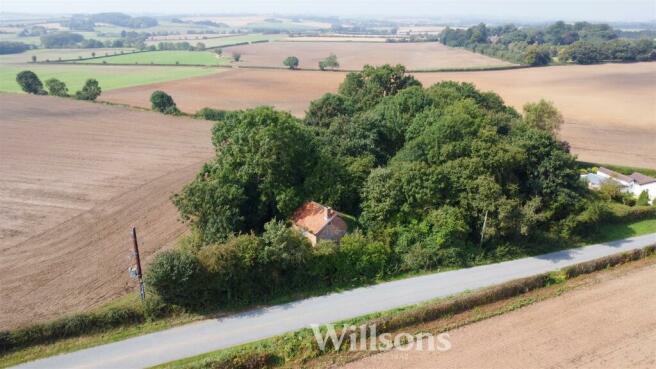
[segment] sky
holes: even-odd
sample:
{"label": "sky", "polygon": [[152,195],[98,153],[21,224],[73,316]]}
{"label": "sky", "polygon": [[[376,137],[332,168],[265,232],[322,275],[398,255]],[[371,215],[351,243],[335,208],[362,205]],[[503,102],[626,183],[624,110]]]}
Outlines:
{"label": "sky", "polygon": [[438,17],[481,18],[488,19],[538,21],[561,19],[567,21],[587,20],[592,21],[656,21],[656,0],[448,0],[242,0],[189,0],[185,1],[173,0],[0,0],[0,13],[36,13],[40,14],[87,13],[115,11],[136,14],[188,14],[235,13],[329,15],[349,17]]}

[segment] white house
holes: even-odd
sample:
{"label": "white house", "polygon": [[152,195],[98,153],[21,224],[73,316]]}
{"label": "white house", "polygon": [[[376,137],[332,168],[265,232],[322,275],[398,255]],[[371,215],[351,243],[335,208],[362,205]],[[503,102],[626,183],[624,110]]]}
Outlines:
{"label": "white house", "polygon": [[636,172],[630,175],[624,175],[603,167],[600,167],[597,172],[596,175],[601,181],[612,180],[621,185],[623,191],[632,194],[637,197],[644,191],[647,191],[650,200],[653,204],[656,199],[656,179],[646,175]]}

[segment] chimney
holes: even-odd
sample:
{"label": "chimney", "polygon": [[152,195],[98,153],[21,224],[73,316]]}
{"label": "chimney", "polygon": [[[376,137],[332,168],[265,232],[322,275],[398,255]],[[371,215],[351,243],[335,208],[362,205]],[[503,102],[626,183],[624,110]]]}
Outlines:
{"label": "chimney", "polygon": [[330,207],[326,207],[326,214],[325,218],[326,220],[330,220],[333,216],[334,214],[334,210]]}

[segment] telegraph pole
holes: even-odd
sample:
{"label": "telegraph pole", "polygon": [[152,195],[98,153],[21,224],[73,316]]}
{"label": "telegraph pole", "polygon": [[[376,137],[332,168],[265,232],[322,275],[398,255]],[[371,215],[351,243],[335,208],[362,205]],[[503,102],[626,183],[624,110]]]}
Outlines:
{"label": "telegraph pole", "polygon": [[140,256],[139,251],[136,231],[136,227],[133,226],[132,229],[133,249],[133,253],[135,257],[136,261],[136,278],[138,279],[140,288],[140,295],[142,302],[145,300],[145,290],[142,275],[142,270],[140,260]]}

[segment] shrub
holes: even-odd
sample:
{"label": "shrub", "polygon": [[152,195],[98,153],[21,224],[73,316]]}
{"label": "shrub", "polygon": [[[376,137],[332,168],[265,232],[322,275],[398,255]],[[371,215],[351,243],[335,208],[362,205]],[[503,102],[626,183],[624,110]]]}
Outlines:
{"label": "shrub", "polygon": [[153,288],[161,297],[164,302],[184,306],[190,306],[201,305],[205,302],[204,297],[204,292],[206,280],[206,274],[199,261],[196,256],[186,252],[175,250],[165,251],[157,255],[151,264],[149,269],[145,276],[145,281],[148,286]]}
{"label": "shrub", "polygon": [[391,254],[390,248],[382,242],[369,240],[359,231],[342,237],[338,251],[337,274],[336,278],[346,282],[357,280],[371,280],[384,275],[386,266]]}
{"label": "shrub", "polygon": [[152,93],[150,98],[152,110],[167,114],[175,114],[179,112],[175,103],[172,97],[163,91],[157,90]]}
{"label": "shrub", "polygon": [[35,73],[31,71],[23,71],[18,73],[16,77],[16,81],[24,92],[31,94],[35,94],[42,95],[47,94],[43,88],[43,84]]}
{"label": "shrub", "polygon": [[83,87],[81,91],[77,91],[75,94],[75,98],[79,100],[95,101],[102,91],[97,80],[93,79],[88,79]]}
{"label": "shrub", "polygon": [[68,89],[65,83],[55,78],[50,79],[46,80],[45,84],[47,88],[50,95],[55,96],[64,97],[68,97]]}
{"label": "shrub", "polygon": [[195,116],[198,118],[215,121],[220,121],[224,119],[229,112],[225,111],[226,110],[221,110],[209,108],[206,107],[198,111]]}
{"label": "shrub", "polygon": [[636,205],[641,206],[648,206],[650,201],[648,191],[645,190],[641,192],[636,203]]}

